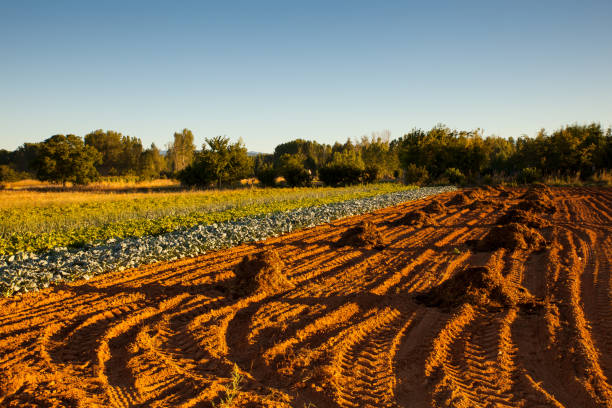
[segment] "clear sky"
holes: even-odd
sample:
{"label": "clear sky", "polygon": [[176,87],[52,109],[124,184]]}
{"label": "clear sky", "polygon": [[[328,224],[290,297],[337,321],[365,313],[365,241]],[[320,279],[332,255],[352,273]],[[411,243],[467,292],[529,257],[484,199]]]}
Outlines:
{"label": "clear sky", "polygon": [[84,135],[93,129],[110,129],[141,138],[145,146],[153,142],[162,148],[172,137],[173,132],[186,127],[194,132],[198,146],[208,137],[224,134],[235,140],[241,136],[249,150],[271,152],[276,144],[300,137],[330,143],[388,128],[396,138],[415,127],[427,129],[439,123],[461,129],[483,128],[486,134],[505,136],[533,135],[541,128],[554,129],[566,124],[596,121],[607,127],[612,124],[612,1],[396,1],[230,1],[0,1],[0,148],[13,149],[27,141],[41,141],[56,133]]}

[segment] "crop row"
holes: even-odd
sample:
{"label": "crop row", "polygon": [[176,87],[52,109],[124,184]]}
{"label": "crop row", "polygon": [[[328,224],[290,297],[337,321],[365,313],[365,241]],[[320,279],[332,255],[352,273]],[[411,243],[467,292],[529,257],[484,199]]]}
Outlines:
{"label": "crop row", "polygon": [[106,196],[87,196],[72,203],[68,202],[39,205],[32,202],[6,208],[0,209],[0,255],[10,255],[22,252],[42,252],[58,247],[80,247],[99,244],[109,239],[119,239],[161,234],[198,225],[205,225],[258,215],[367,197],[415,188],[398,184],[387,183],[334,189],[321,188],[287,189],[262,189],[210,192],[191,192],[139,195],[132,198],[128,195],[118,195],[110,199]]}

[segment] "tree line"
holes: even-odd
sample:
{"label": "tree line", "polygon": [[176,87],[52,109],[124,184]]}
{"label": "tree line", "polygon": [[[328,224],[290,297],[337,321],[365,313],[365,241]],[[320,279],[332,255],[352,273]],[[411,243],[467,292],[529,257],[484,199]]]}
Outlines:
{"label": "tree line", "polygon": [[534,137],[505,138],[483,135],[481,130],[461,131],[439,125],[427,131],[416,129],[393,141],[388,131],[374,133],[370,136],[331,145],[299,139],[277,145],[272,154],[249,155],[242,141],[231,143],[228,137],[219,136],[206,139],[200,150],[196,149],[193,133],[187,129],[175,133],[164,154],[154,144],[145,149],[139,139],[113,131],[96,130],[82,137],[71,135],[55,135],[40,143],[26,143],[14,151],[0,150],[0,182],[30,177],[51,182],[85,184],[104,176],[129,176],[147,179],[162,177],[177,178],[185,185],[206,187],[231,185],[244,178],[256,177],[262,185],[273,186],[282,178],[290,186],[310,186],[316,181],[332,186],[371,182],[382,179],[400,179],[408,183],[488,183],[498,180],[511,180],[523,183],[533,182],[548,176],[569,176],[587,179],[612,168],[612,129],[593,123],[585,125],[573,124],[548,133],[543,129]]}
{"label": "tree line", "polygon": [[0,181],[12,181],[27,178],[35,178],[41,180],[62,183],[71,182],[77,184],[86,184],[97,180],[101,177],[135,177],[141,179],[150,179],[162,177],[172,177],[191,163],[195,149],[192,132],[186,129],[174,134],[174,140],[168,144],[164,155],[154,143],[148,148],[144,148],[139,138],[127,136],[115,131],[96,130],[82,137],[71,134],[65,135],[55,135],[39,143],[26,143],[14,151],[0,150]]}

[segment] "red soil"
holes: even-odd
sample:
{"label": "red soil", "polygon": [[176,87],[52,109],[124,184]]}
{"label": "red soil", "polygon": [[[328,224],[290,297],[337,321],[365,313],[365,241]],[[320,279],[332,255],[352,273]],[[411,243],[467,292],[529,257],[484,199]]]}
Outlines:
{"label": "red soil", "polygon": [[368,221],[365,221],[360,224],[347,230],[336,243],[336,246],[342,247],[343,246],[350,246],[369,249],[375,248],[378,249],[383,249],[386,244],[386,242],[376,226],[372,223]]}
{"label": "red soil", "polygon": [[446,205],[455,205],[460,206],[469,205],[472,201],[467,195],[461,192],[459,193],[458,193],[447,202]]}
{"label": "red soil", "polygon": [[283,274],[284,264],[275,250],[268,250],[253,254],[246,255],[234,270],[236,277],[234,284],[230,289],[236,295],[243,296],[258,293],[263,293],[267,295],[272,295],[295,287]]}
{"label": "red soil", "polygon": [[437,225],[434,219],[429,215],[422,211],[413,211],[405,215],[395,222],[395,224],[404,225],[410,225],[419,227],[426,226],[435,226]]}
{"label": "red soil", "polygon": [[506,307],[511,307],[526,303],[533,303],[534,299],[526,289],[503,277],[499,271],[493,268],[482,267],[469,267],[457,272],[454,276],[423,294],[418,295],[417,299],[428,306],[448,308],[461,306],[467,303],[480,306],[497,308]]}
{"label": "red soil", "polygon": [[443,204],[438,200],[434,198],[425,206],[421,209],[426,213],[431,214],[441,214],[446,212],[446,206]]}
{"label": "red soil", "polygon": [[518,223],[510,223],[508,224],[494,227],[480,240],[476,241],[475,248],[480,251],[490,251],[502,248],[510,250],[520,249],[527,250],[527,249],[538,250],[542,249],[546,246],[546,242],[540,233],[535,230]]}
{"label": "red soil", "polygon": [[[0,407],[210,407],[221,400],[235,364],[244,376],[234,407],[612,407],[612,190],[590,188],[550,188],[550,200],[557,212],[541,214],[551,225],[538,231],[549,244],[542,252],[522,245],[473,252],[466,242],[483,239],[494,227],[501,213],[491,207],[468,211],[460,207],[447,207],[445,211],[428,213],[438,227],[408,228],[397,221],[402,215],[421,210],[433,200],[417,201],[264,241],[198,257],[113,273],[84,282],[60,285],[35,293],[0,300]],[[388,244],[380,251],[364,251],[362,246],[329,246],[365,220],[371,223]],[[524,189],[495,189],[478,198],[516,206]],[[253,286],[238,296],[218,288],[231,288],[240,282]],[[447,202],[454,194],[439,196],[440,202]]]}

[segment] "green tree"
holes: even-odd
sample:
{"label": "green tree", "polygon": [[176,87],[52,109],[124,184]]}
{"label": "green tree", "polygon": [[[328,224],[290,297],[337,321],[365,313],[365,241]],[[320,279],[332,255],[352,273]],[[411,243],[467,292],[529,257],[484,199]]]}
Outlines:
{"label": "green tree", "polygon": [[12,153],[11,152],[10,161],[10,166],[19,172],[26,172],[34,176],[35,176],[37,170],[36,166],[38,162],[39,149],[40,143],[25,143]]}
{"label": "green tree", "polygon": [[149,149],[144,150],[140,158],[139,172],[139,176],[143,179],[151,179],[159,177],[162,172],[167,169],[166,159],[164,155],[162,155],[160,151],[154,143],[153,143]]}
{"label": "green tree", "polygon": [[11,152],[4,149],[0,149],[0,165],[9,165],[11,162]]}
{"label": "green tree", "polygon": [[19,172],[15,170],[10,166],[5,164],[0,164],[0,182],[9,182],[21,180],[28,178],[29,174],[23,172]]}
{"label": "green tree", "polygon": [[307,161],[307,157],[302,154],[291,154],[285,153],[280,158],[278,168],[280,174],[290,186],[296,187],[311,186],[313,178],[313,171],[305,167],[305,162]]}
{"label": "green tree", "polygon": [[139,172],[140,162],[140,157],[143,152],[141,140],[135,137],[125,136],[118,132],[110,130],[106,131],[100,129],[89,133],[83,138],[86,145],[91,146],[101,153],[102,157],[101,161],[96,167],[100,174],[104,176],[117,176],[134,175]]}
{"label": "green tree", "polygon": [[486,158],[485,173],[490,174],[496,173],[499,174],[510,174],[513,168],[513,164],[512,160],[516,152],[516,147],[513,138],[506,139],[501,137],[491,136],[484,139],[484,147]]}
{"label": "green tree", "polygon": [[250,176],[253,174],[253,162],[252,158],[248,156],[246,148],[241,140],[231,145],[229,138],[220,136],[209,139],[205,139],[207,144],[203,145],[202,151],[197,153],[192,163],[179,173],[179,177],[182,182],[187,185],[197,185],[208,186],[214,183],[219,187],[224,184],[231,183]]}
{"label": "green tree", "polygon": [[[385,130],[380,132],[373,132],[370,138],[363,136],[357,147],[360,152],[368,175],[369,181],[379,176],[384,177],[393,177],[394,173],[400,168],[397,152],[393,147],[390,141],[390,131]],[[374,173],[376,177],[371,177]]]}
{"label": "green tree", "polygon": [[122,167],[122,152],[123,154],[122,134],[114,131],[103,131],[101,128],[85,135],[84,139],[85,145],[94,147],[101,155],[101,159],[99,163],[96,167],[100,174],[104,176],[114,176],[121,175],[120,170]]}
{"label": "green tree", "polygon": [[363,178],[366,173],[366,168],[360,152],[356,149],[346,149],[346,150],[334,152],[332,159],[330,162],[320,169],[319,176],[324,183],[331,186],[357,184],[363,181]]}
{"label": "green tree", "polygon": [[141,156],[143,152],[143,147],[140,138],[125,136],[122,139],[123,150],[122,148],[120,172],[121,175],[135,175],[139,172],[141,161]]}
{"label": "green tree", "polygon": [[85,184],[95,180],[100,176],[95,166],[101,159],[101,154],[94,148],[90,146],[86,146],[81,138],[74,135],[70,134],[66,136],[62,135],[55,135],[41,143],[38,150],[37,175],[40,180],[65,183],[70,182],[78,184]]}
{"label": "green tree", "polygon": [[308,141],[301,139],[297,139],[276,146],[273,154],[275,167],[280,168],[283,164],[282,160],[285,155],[299,157],[302,162],[303,167],[310,171],[314,175],[323,164],[328,160],[331,155],[331,148],[329,145],[321,144],[315,141]]}
{"label": "green tree", "polygon": [[407,184],[414,184],[419,185],[424,183],[429,179],[429,175],[425,167],[419,167],[413,163],[409,163],[404,170],[404,182]]}
{"label": "green tree", "polygon": [[258,179],[261,185],[266,186],[274,186],[276,179],[278,176],[278,171],[273,167],[274,159],[273,155],[267,154],[259,154],[254,157],[254,174]]}
{"label": "green tree", "polygon": [[168,144],[167,151],[167,157],[170,169],[173,173],[177,173],[189,166],[193,161],[195,152],[194,137],[192,132],[188,129],[183,129],[180,133],[178,132],[174,133],[174,139],[172,143]]}

